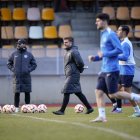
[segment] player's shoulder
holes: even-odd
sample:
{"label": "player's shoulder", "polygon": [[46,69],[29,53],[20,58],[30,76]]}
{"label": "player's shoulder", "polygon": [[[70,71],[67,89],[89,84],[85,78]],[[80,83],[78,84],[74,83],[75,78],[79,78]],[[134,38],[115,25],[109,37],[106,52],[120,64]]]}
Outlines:
{"label": "player's shoulder", "polygon": [[110,28],[109,27],[105,29],[104,35],[109,38],[113,38],[117,36],[115,32]]}
{"label": "player's shoulder", "polygon": [[126,38],[120,43],[124,46],[132,46],[132,42],[127,38]]}
{"label": "player's shoulder", "polygon": [[108,27],[107,30],[108,34],[111,35],[115,35],[116,37],[116,34],[112,29]]}
{"label": "player's shoulder", "polygon": [[116,31],[115,33],[112,29],[108,28],[107,30],[108,34],[108,38],[110,38],[112,40],[119,40],[118,35],[117,37]]}

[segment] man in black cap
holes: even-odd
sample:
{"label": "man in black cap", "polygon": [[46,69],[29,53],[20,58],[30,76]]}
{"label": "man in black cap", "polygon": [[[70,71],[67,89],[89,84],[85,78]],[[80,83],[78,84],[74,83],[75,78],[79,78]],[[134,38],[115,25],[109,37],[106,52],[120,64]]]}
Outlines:
{"label": "man in black cap", "polygon": [[25,102],[26,104],[30,104],[30,100],[31,84],[31,79],[30,72],[31,72],[36,69],[37,65],[34,57],[31,53],[27,51],[27,43],[25,39],[19,39],[17,42],[17,50],[11,54],[11,55],[8,60],[7,65],[9,69],[13,72],[13,78],[14,76],[13,82],[14,94],[15,92],[14,100],[14,104],[16,108],[16,111],[14,112],[19,112],[19,111],[20,93],[23,92],[25,93]]}

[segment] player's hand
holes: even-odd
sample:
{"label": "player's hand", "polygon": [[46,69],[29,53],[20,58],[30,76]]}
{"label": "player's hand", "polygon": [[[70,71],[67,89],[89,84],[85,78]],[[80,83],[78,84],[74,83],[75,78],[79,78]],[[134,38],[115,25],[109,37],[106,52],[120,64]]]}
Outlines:
{"label": "player's hand", "polygon": [[103,53],[100,51],[99,50],[98,55],[101,59],[103,57]]}
{"label": "player's hand", "polygon": [[94,61],[94,56],[93,55],[89,55],[88,58],[89,63],[90,62]]}

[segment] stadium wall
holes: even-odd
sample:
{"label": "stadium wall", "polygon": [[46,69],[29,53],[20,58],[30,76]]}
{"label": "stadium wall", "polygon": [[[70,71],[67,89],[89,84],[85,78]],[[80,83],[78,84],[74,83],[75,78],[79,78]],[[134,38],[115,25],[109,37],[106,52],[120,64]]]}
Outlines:
{"label": "stadium wall", "polygon": [[[63,86],[65,78],[62,74],[62,76],[58,75],[59,76],[53,75],[46,76],[40,75],[33,75],[32,78],[32,88],[31,99],[31,103],[38,104],[44,103],[47,104],[59,104],[62,102],[63,94],[61,94],[61,90]],[[0,76],[0,90],[1,88],[0,95],[0,104],[13,104],[14,98],[13,90],[12,77],[10,76]],[[97,75],[82,75],[81,78],[81,84],[83,92],[84,93],[91,104],[96,102],[94,91],[96,86],[97,79]],[[72,95],[70,99],[70,104],[80,103],[80,102],[75,95]],[[24,104],[24,94],[21,93],[20,104]],[[106,97],[106,101],[109,102],[107,98]]]}

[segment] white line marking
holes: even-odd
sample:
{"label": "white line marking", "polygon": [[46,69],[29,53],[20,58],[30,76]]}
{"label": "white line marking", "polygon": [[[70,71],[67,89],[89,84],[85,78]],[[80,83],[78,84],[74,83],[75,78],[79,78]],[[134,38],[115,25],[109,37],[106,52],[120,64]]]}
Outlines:
{"label": "white line marking", "polygon": [[126,133],[120,132],[115,130],[102,127],[93,126],[81,123],[75,122],[71,122],[56,120],[50,119],[37,117],[31,116],[25,116],[17,114],[11,114],[18,117],[28,118],[38,120],[50,122],[53,122],[65,124],[69,124],[82,127],[85,128],[91,129],[95,129],[101,131],[102,131],[113,134],[126,139],[129,140],[140,140],[140,138],[130,135]]}

